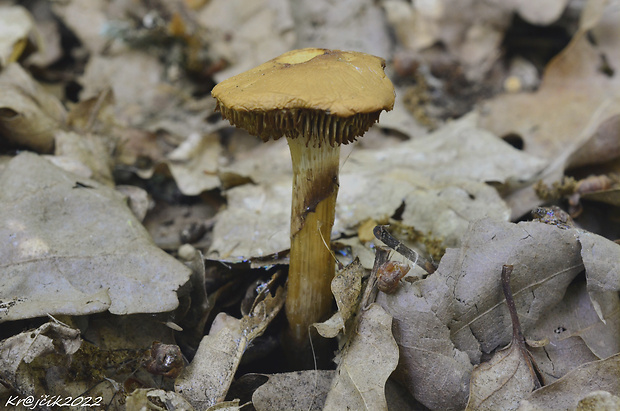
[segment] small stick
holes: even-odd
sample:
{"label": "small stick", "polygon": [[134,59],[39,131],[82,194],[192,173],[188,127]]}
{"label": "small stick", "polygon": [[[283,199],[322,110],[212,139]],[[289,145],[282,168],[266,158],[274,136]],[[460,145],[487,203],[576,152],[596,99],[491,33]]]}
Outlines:
{"label": "small stick", "polygon": [[373,233],[377,239],[378,239],[394,250],[420,267],[430,274],[434,272],[437,267],[427,260],[422,257],[416,252],[408,247],[391,235],[385,226],[379,225],[373,229]]}

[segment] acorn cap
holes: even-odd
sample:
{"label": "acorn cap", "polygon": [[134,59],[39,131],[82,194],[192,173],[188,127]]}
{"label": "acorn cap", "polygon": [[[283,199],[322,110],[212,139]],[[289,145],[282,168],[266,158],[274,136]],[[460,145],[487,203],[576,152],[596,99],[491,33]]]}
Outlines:
{"label": "acorn cap", "polygon": [[283,136],[294,138],[302,136],[309,142],[327,141],[330,145],[345,144],[364,134],[378,120],[381,110],[389,111],[393,108],[395,95],[393,85],[384,72],[385,60],[365,53],[310,48],[291,51],[252,69],[221,82],[213,88],[212,95],[217,101],[217,108],[230,123],[266,140],[279,138]]}

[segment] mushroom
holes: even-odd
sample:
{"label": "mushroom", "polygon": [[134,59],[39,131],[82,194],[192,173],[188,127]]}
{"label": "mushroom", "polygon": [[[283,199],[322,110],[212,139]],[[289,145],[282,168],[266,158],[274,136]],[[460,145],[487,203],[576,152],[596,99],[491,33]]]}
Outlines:
{"label": "mushroom", "polygon": [[335,271],[335,262],[329,246],[331,231],[334,223],[336,199],[339,187],[339,163],[340,145],[349,143],[365,133],[379,118],[381,111],[393,109],[395,95],[393,85],[384,73],[385,61],[381,58],[358,52],[307,48],[288,52],[255,68],[221,82],[213,88],[212,95],[217,101],[216,109],[231,123],[265,140],[287,137],[293,165],[293,196],[292,200],[290,261],[286,302],[286,313],[293,341],[304,346],[310,324],[326,319],[332,308],[331,282]]}

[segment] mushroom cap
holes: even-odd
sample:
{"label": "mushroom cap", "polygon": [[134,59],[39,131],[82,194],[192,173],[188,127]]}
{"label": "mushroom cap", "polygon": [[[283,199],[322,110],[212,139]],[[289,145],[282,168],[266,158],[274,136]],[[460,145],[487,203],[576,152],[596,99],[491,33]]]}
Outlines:
{"label": "mushroom cap", "polygon": [[366,132],[368,128],[378,120],[381,111],[393,109],[395,95],[393,85],[384,72],[385,60],[365,53],[313,48],[307,48],[288,52],[259,66],[221,82],[213,88],[212,95],[217,101],[217,108],[232,124],[245,129],[264,140],[275,139],[285,136],[294,138],[300,136],[307,138],[308,143],[327,141],[332,145],[350,142]]}

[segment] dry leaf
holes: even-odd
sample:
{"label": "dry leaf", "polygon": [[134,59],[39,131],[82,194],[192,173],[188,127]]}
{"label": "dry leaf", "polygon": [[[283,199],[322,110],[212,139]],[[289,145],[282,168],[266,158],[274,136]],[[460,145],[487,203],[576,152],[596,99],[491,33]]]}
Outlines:
{"label": "dry leaf", "polygon": [[501,276],[502,288],[511,317],[512,323],[512,340],[510,346],[495,353],[491,360],[478,366],[473,370],[470,382],[470,396],[466,410],[513,410],[517,408],[521,400],[526,397],[534,390],[542,386],[537,365],[527,347],[514,301],[511,288],[511,275],[514,267],[510,265],[503,265]]}
{"label": "dry leaf", "polygon": [[193,196],[220,186],[220,182],[217,173],[219,158],[222,152],[222,148],[219,141],[219,136],[215,134],[202,135],[198,133],[193,133],[188,136],[186,140],[167,156],[167,164],[181,192],[186,195]]}
{"label": "dry leaf", "polygon": [[87,50],[94,54],[100,54],[108,40],[102,35],[107,22],[106,10],[108,3],[104,0],[76,0],[68,2],[54,2],[52,5],[53,10],[71,30],[85,46]]}
{"label": "dry leaf", "polygon": [[[515,224],[486,219],[473,224],[464,238],[460,249],[448,249],[435,273],[412,284],[403,284],[394,295],[379,294],[378,300],[394,318],[394,334],[400,348],[401,357],[398,370],[399,379],[420,402],[432,409],[462,409],[467,401],[469,374],[473,364],[479,363],[483,353],[490,353],[497,348],[508,344],[511,339],[511,323],[501,290],[500,275],[502,265],[508,263],[515,266],[512,287],[518,313],[522,321],[524,335],[529,338],[538,323],[547,319],[548,312],[562,300],[569,285],[583,267],[575,230],[566,230],[542,223],[526,222]],[[541,339],[547,336],[537,332],[532,338]]]}
{"label": "dry leaf", "polygon": [[0,69],[11,63],[16,62],[19,58],[24,50],[28,42],[28,38],[33,28],[33,22],[32,17],[26,9],[20,6],[2,6],[0,9]]}
{"label": "dry leaf", "polygon": [[[557,379],[570,370],[560,362],[577,365],[594,355],[599,359],[606,358],[620,351],[620,342],[618,338],[620,334],[620,299],[616,293],[610,292],[599,294],[601,304],[597,312],[593,303],[589,278],[590,274],[596,279],[596,264],[604,265],[611,261],[606,258],[594,261],[589,260],[582,247],[581,253],[586,269],[587,285],[583,280],[573,282],[567,290],[562,300],[544,315],[531,330],[531,337],[537,339],[546,337],[550,338],[550,345],[544,348],[550,352],[543,356],[553,360],[554,366],[545,370]],[[554,358],[552,351],[559,349],[555,344],[571,336],[579,336],[592,354],[580,357],[578,349],[571,355],[561,359]],[[578,231],[580,239],[585,233],[587,238],[600,240],[604,242],[611,242],[601,237],[588,233]],[[545,368],[545,358],[541,359],[541,368]]]}
{"label": "dry leaf", "polygon": [[[135,390],[127,396],[125,405],[127,410],[156,411],[161,411],[170,409],[175,410],[194,411],[194,408],[183,397],[176,393],[167,391],[160,389],[155,389],[149,388],[147,389],[141,388]],[[160,404],[165,404],[166,408],[162,408]]]}
{"label": "dry leaf", "polygon": [[387,410],[387,404],[385,394],[385,382],[395,368],[398,362],[398,347],[392,335],[391,318],[379,305],[371,304],[367,309],[361,312],[358,328],[354,330],[349,343],[341,354],[340,362],[325,403],[324,410],[354,409],[359,410]]}
{"label": "dry leaf", "polygon": [[451,303],[448,289],[443,281],[437,281],[438,277],[435,273],[425,280],[418,281],[412,284],[403,284],[394,295],[379,293],[377,300],[393,318],[393,332],[400,351],[399,365],[396,372],[396,377],[418,401],[433,410],[462,410],[467,402],[469,378],[473,368],[466,353],[456,348],[450,338],[450,331],[443,318]]}
{"label": "dry leaf", "polygon": [[620,378],[620,353],[606,359],[585,364],[573,370],[557,381],[536,391],[525,401],[521,405],[519,410],[535,409],[540,411],[573,410],[577,408],[580,401],[589,394],[595,391],[607,391],[615,395],[620,392]]}
{"label": "dry leaf", "polygon": [[338,271],[331,283],[331,289],[336,301],[339,310],[329,319],[322,323],[317,323],[313,324],[319,334],[325,338],[333,338],[341,331],[346,332],[346,322],[357,312],[361,295],[362,285],[362,278],[364,274],[364,270],[359,260],[357,259],[343,269]]}
{"label": "dry leaf", "polygon": [[287,373],[270,375],[268,381],[262,385],[252,394],[252,401],[253,405],[257,411],[287,410],[292,411],[318,411],[323,410],[325,399],[336,371],[326,370],[309,370]]}
{"label": "dry leaf", "polygon": [[0,95],[0,134],[2,138],[21,147],[26,147],[41,152],[50,153],[54,145],[54,133],[64,125],[66,114],[65,110],[60,101],[44,91],[42,87],[33,80],[18,64],[14,63],[9,65],[0,72],[0,87],[3,91]]}
{"label": "dry leaf", "polygon": [[604,301],[607,299],[617,297],[620,290],[620,245],[596,234],[584,231],[579,232],[578,240],[582,248],[581,254],[586,270],[586,274],[588,285],[588,291],[595,309],[600,318],[604,323],[605,319],[603,312],[605,306]]}
{"label": "dry leaf", "polygon": [[27,369],[19,369],[20,364],[24,363],[29,364],[37,358],[51,354],[70,355],[76,352],[80,347],[81,343],[80,332],[61,323],[49,322],[34,330],[26,331],[6,339],[0,342],[0,379],[8,384],[22,396],[35,395],[35,382]]}
{"label": "dry leaf", "polygon": [[0,271],[0,295],[7,309],[1,315],[0,321],[6,321],[55,314],[83,315],[107,310],[116,314],[172,311],[178,304],[176,289],[188,281],[189,269],[153,245],[148,234],[126,205],[124,197],[119,193],[94,181],[77,177],[61,170],[42,158],[31,153],[24,152],[9,162],[0,179],[0,231],[5,242],[0,249],[0,255],[3,265]]}
{"label": "dry leaf", "polygon": [[472,372],[470,384],[470,395],[466,411],[479,410],[483,411],[506,410],[516,410],[523,398],[528,396],[534,389],[535,385],[531,377],[530,369],[517,345],[513,343],[509,347],[494,354],[491,360],[476,367]]}
{"label": "dry leaf", "polygon": [[252,313],[239,320],[222,313],[218,314],[209,334],[202,339],[192,362],[175,382],[175,391],[183,396],[197,409],[204,409],[212,406],[224,400],[244,352],[253,339],[261,335],[267,326],[280,310],[284,303],[284,289],[279,288],[274,298],[269,295],[262,301],[256,304]]}
{"label": "dry leaf", "polygon": [[56,144],[55,147],[55,155],[60,156],[77,161],[86,166],[91,172],[90,178],[100,183],[113,187],[114,181],[112,174],[112,161],[110,157],[110,151],[101,136],[88,133],[80,135],[76,133],[59,130],[54,136]]}

